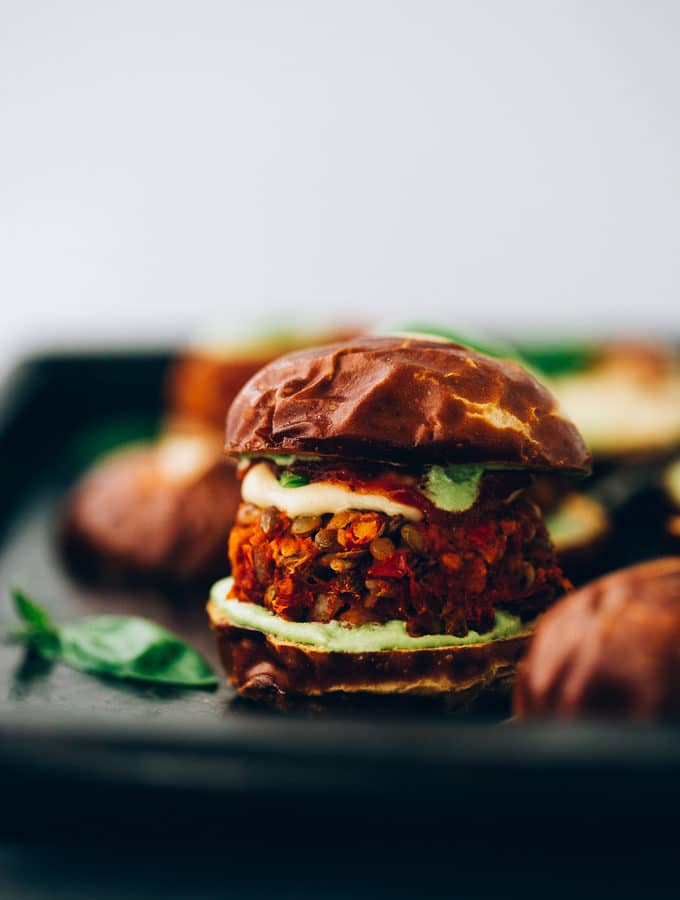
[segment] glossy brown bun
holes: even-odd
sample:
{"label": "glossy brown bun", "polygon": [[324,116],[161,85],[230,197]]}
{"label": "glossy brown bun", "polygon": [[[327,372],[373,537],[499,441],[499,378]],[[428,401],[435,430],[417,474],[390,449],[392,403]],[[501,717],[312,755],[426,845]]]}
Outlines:
{"label": "glossy brown bun", "polygon": [[520,667],[514,693],[515,712],[521,717],[628,717],[638,719],[655,719],[680,716],[680,557],[672,557],[641,564],[604,577],[567,596],[541,617],[526,658]]}
{"label": "glossy brown bun", "polygon": [[117,451],[104,458],[87,473],[67,500],[62,528],[64,548],[74,567],[83,574],[123,580],[137,577],[170,582],[207,581],[223,573],[228,535],[240,498],[240,488],[233,467],[222,458],[220,443],[213,435],[169,435],[155,443],[134,446]]}
{"label": "glossy brown bun", "polygon": [[285,696],[317,696],[336,692],[353,693],[429,695],[444,694],[460,702],[472,700],[486,689],[507,687],[513,679],[518,661],[530,637],[530,629],[512,638],[447,648],[361,652],[328,651],[297,643],[282,641],[258,631],[233,625],[212,601],[207,605],[211,626],[216,632],[219,652],[230,681],[240,694],[254,700],[274,701]]}
{"label": "glossy brown bun", "polygon": [[282,453],[352,456],[393,462],[491,462],[583,472],[589,469],[589,455],[575,426],[561,414],[551,393],[518,365],[487,356],[460,345],[434,339],[403,337],[370,337],[329,345],[284,356],[264,367],[244,386],[232,405],[227,419],[226,450],[229,454]]}

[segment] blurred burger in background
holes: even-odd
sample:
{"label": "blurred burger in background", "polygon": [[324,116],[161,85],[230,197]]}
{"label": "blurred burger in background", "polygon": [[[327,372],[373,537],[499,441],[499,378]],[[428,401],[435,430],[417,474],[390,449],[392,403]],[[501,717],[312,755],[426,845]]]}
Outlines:
{"label": "blurred burger in background", "polygon": [[607,342],[582,348],[581,354],[574,354],[572,358],[574,365],[552,373],[547,368],[553,390],[564,408],[578,423],[597,464],[630,464],[640,461],[667,457],[680,447],[680,360],[674,347],[660,340],[628,340]]}
{"label": "blurred burger in background", "polygon": [[312,331],[281,331],[259,334],[248,340],[233,341],[203,340],[186,347],[170,362],[165,385],[165,416],[159,436],[155,440],[119,446],[96,461],[67,498],[62,523],[63,546],[68,560],[77,573],[115,581],[141,580],[174,584],[210,581],[224,570],[224,551],[241,495],[233,464],[223,456],[223,433],[227,410],[244,383],[265,364],[281,354],[324,341],[337,340],[358,332],[358,328],[331,327]]}
{"label": "blurred burger in background", "polygon": [[[662,340],[630,339],[537,346],[522,346],[523,355],[550,386],[565,412],[577,423],[593,455],[594,472],[584,494],[576,496],[556,479],[541,479],[536,483],[537,500],[546,513],[546,521],[567,573],[578,583],[636,560],[656,555],[662,547],[662,532],[666,515],[657,488],[667,463],[680,448],[680,362],[676,347]],[[673,497],[666,479],[667,497]]]}

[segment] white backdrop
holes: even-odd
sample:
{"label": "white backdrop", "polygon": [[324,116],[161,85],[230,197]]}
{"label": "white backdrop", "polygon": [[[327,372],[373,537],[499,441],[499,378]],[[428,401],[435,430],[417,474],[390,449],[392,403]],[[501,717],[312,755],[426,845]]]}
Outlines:
{"label": "white backdrop", "polygon": [[181,337],[205,321],[302,321],[324,313],[446,319],[450,323],[545,331],[680,329],[680,2],[592,0],[488,2],[351,2],[116,0],[115,4],[82,0],[1,0],[0,5],[0,292],[3,352],[56,340],[143,341]]}

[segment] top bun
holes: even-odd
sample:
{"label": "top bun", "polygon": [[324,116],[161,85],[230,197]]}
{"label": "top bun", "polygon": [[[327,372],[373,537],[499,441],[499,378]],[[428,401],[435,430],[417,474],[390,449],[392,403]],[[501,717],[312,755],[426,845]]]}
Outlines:
{"label": "top bun", "polygon": [[227,417],[225,450],[232,455],[266,453],[347,456],[398,463],[495,463],[581,472],[589,469],[590,456],[576,427],[562,415],[551,393],[519,365],[487,356],[462,345],[431,337],[363,337],[346,343],[337,343],[289,354],[269,363],[251,378],[236,397]]}

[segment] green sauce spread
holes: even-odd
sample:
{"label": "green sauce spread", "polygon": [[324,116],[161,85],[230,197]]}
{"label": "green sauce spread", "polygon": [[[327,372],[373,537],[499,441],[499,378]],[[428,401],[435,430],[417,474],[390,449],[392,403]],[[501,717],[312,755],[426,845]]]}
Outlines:
{"label": "green sauce spread", "polygon": [[478,496],[481,479],[485,471],[482,466],[474,465],[452,465],[447,467],[439,466],[431,466],[426,471],[424,492],[434,505],[443,510],[450,512],[462,512],[473,506]]}
{"label": "green sauce spread", "polygon": [[513,637],[527,631],[529,626],[523,623],[519,617],[502,610],[496,610],[495,628],[483,635],[471,630],[463,637],[437,634],[412,637],[406,631],[404,621],[392,620],[383,625],[375,624],[352,626],[336,621],[325,623],[289,621],[277,616],[262,606],[227,598],[234,579],[226,578],[216,582],[211,591],[211,600],[233,625],[262,632],[282,641],[313,646],[325,650],[337,652],[372,652],[384,650],[411,650],[429,648],[454,647]]}

